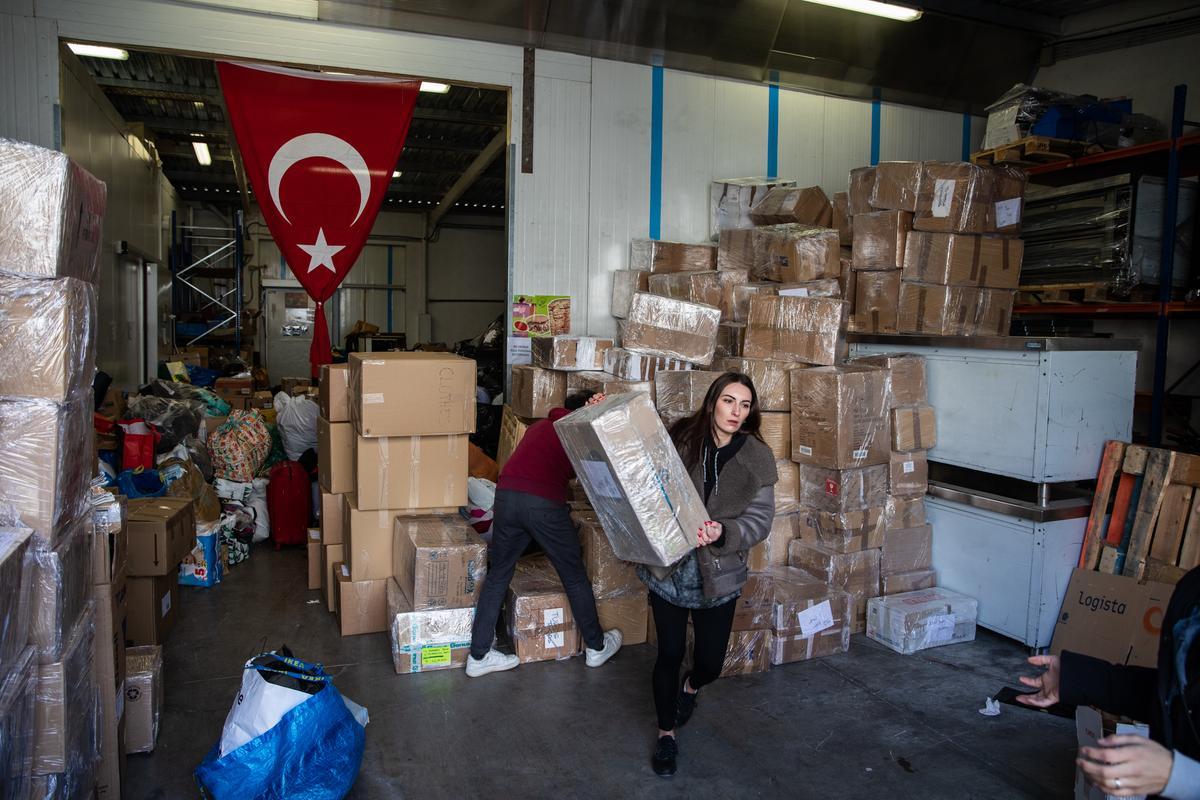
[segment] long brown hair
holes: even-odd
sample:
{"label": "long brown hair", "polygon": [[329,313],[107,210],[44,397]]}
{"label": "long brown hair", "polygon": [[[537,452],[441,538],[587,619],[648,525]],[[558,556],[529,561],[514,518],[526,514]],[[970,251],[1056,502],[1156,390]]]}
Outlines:
{"label": "long brown hair", "polygon": [[756,389],[749,375],[737,372],[725,372],[712,383],[699,410],[673,424],[669,432],[685,466],[690,469],[701,457],[704,442],[712,436],[713,419],[716,402],[730,384],[737,383],[748,388],[751,394],[751,407],[739,431],[760,439],[761,413]]}

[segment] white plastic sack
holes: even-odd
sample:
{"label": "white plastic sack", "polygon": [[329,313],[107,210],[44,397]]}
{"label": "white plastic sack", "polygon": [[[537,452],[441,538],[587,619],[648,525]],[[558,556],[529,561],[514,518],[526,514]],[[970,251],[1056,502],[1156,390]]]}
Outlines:
{"label": "white plastic sack", "polygon": [[270,520],[268,506],[267,492],[269,484],[269,480],[265,478],[255,478],[252,484],[253,488],[245,504],[254,512],[255,526],[255,532],[252,539],[253,543],[257,543],[268,540],[270,533]]}
{"label": "white plastic sack", "polygon": [[468,481],[468,505],[461,510],[473,528],[490,543],[490,537],[496,488],[495,482],[485,479],[470,477]]}
{"label": "white plastic sack", "polygon": [[229,500],[241,503],[246,503],[255,489],[251,483],[243,483],[220,478],[216,478],[213,483],[214,488],[218,497],[224,500]]}
{"label": "white plastic sack", "polygon": [[281,392],[276,394],[273,401],[277,416],[277,424],[283,444],[289,460],[298,460],[305,450],[317,448],[317,429],[320,410],[318,404],[304,396],[291,397]]}
{"label": "white plastic sack", "polygon": [[270,683],[264,679],[258,669],[244,669],[241,688],[225,721],[220,742],[220,756],[224,756],[273,728],[285,714],[310,697],[307,693]]}

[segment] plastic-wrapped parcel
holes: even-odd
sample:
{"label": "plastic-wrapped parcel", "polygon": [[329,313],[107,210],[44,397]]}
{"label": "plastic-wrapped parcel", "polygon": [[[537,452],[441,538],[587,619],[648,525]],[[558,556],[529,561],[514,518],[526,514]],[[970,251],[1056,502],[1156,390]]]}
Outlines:
{"label": "plastic-wrapped parcel", "polygon": [[394,578],[389,578],[387,584],[387,602],[389,625],[389,635],[395,671],[402,674],[460,667],[464,665],[469,652],[475,608],[464,608],[416,611]]}
{"label": "plastic-wrapped parcel", "polygon": [[745,332],[746,326],[743,322],[722,322],[719,327],[714,352],[714,360],[719,360],[727,358],[741,358],[744,348]]}
{"label": "plastic-wrapped parcel", "polygon": [[754,224],[750,217],[750,210],[757,203],[771,190],[776,187],[793,188],[796,181],[762,177],[746,177],[714,180],[710,186],[710,238],[717,239],[719,234],[727,230],[752,228]]}
{"label": "plastic-wrapped parcel", "polygon": [[35,278],[72,277],[95,283],[106,201],[105,185],[62,153],[26,143],[0,138],[0,272]]}
{"label": "plastic-wrapped parcel", "polygon": [[820,365],[830,365],[838,362],[844,355],[845,345],[843,334],[846,310],[842,299],[813,297],[767,296],[758,295],[751,299],[743,356],[750,358],[789,361]]}
{"label": "plastic-wrapped parcel", "polygon": [[775,666],[848,651],[851,631],[850,618],[850,597],[847,593],[831,587],[798,568],[788,567],[772,567],[767,570],[773,588],[772,621],[774,636],[771,661]]}
{"label": "plastic-wrapped parcel", "polygon": [[508,592],[508,622],[515,653],[523,663],[568,658],[579,653],[581,648],[579,632],[574,620],[566,593],[557,574],[547,561],[533,558],[532,563],[524,562],[514,574]]}
{"label": "plastic-wrapped parcel", "polygon": [[868,596],[878,596],[880,577],[880,550],[874,549],[839,553],[821,545],[795,540],[789,545],[789,564],[804,570],[830,586],[852,593],[864,593]]}
{"label": "plastic-wrapped parcel", "polygon": [[722,299],[722,288],[718,280],[720,273],[712,271],[652,274],[648,280],[649,292],[656,295],[696,303],[720,307]]}
{"label": "plastic-wrapped parcel", "polygon": [[889,466],[885,463],[867,467],[838,470],[799,465],[800,505],[809,509],[834,513],[844,513],[884,506],[887,501]]}
{"label": "plastic-wrapped parcel", "polygon": [[745,374],[751,378],[756,391],[761,411],[788,411],[791,407],[790,376],[793,370],[805,368],[796,362],[746,358],[725,358],[714,365],[715,370],[738,372]]}
{"label": "plastic-wrapped parcel", "polygon": [[634,296],[628,317],[623,328],[623,347],[632,351],[682,360],[698,364],[708,364],[712,362],[721,313],[718,307],[677,300],[646,293],[639,293]]}
{"label": "plastic-wrapped parcel", "polygon": [[630,304],[635,293],[649,291],[649,277],[651,273],[646,270],[618,270],[613,272],[613,288],[610,306],[610,313],[614,318],[623,319],[627,317]]}
{"label": "plastic-wrapped parcel", "polygon": [[27,647],[3,661],[4,674],[0,676],[0,798],[30,798],[35,744],[35,704],[38,676],[37,660],[34,648]]}
{"label": "plastic-wrapped parcel", "polygon": [[904,249],[903,280],[923,283],[1014,289],[1019,285],[1025,244],[1019,239],[997,236],[934,233],[918,231],[909,231]]}
{"label": "plastic-wrapped parcel", "polygon": [[583,408],[555,422],[560,439],[618,557],[627,561],[669,567],[693,550],[695,533],[709,516],[648,396],[641,393],[616,395],[596,405]]}
{"label": "plastic-wrapped parcel", "polygon": [[792,283],[839,277],[840,273],[840,243],[837,231],[827,228],[796,224],[785,224],[754,229],[755,265],[750,274],[756,280],[768,280]]}
{"label": "plastic-wrapped parcel", "polygon": [[875,366],[848,365],[812,368],[793,373],[791,380],[792,458],[798,463],[834,469],[842,469],[887,463],[890,450],[890,434],[887,402],[889,395],[890,372]]}
{"label": "plastic-wrapped parcel", "polygon": [[659,371],[655,377],[655,405],[664,422],[668,427],[676,421],[693,414],[698,411],[711,385],[722,373],[715,371],[692,370],[694,371]]}
{"label": "plastic-wrapped parcel", "polygon": [[35,586],[37,574],[34,556],[32,531],[27,528],[13,527],[0,527],[0,673],[6,672],[25,648],[29,640],[31,617],[29,609]]}
{"label": "plastic-wrapped parcel", "polygon": [[1011,165],[982,166],[959,162],[926,162],[913,224],[915,230],[949,233],[992,233],[1015,235],[1020,233],[1026,178],[1024,170]]}
{"label": "plastic-wrapped parcel", "polygon": [[95,365],[96,305],[96,286],[74,278],[40,280],[0,276],[0,351],[4,356],[0,361],[0,395],[13,395],[61,401],[85,389],[90,390]]}
{"label": "plastic-wrapped parcel", "polygon": [[617,557],[608,538],[599,522],[587,520],[580,524],[580,535],[582,555],[585,571],[592,586],[596,599],[613,597],[634,592],[644,591],[645,587],[637,577],[634,565]]}
{"label": "plastic-wrapped parcel", "polygon": [[60,661],[76,623],[92,598],[92,544],[93,528],[89,517],[83,517],[71,524],[52,549],[41,540],[35,540],[33,548],[38,574],[33,600],[33,628],[31,641],[38,649],[39,663]]}
{"label": "plastic-wrapped parcel", "polygon": [[693,244],[647,239],[633,239],[631,243],[629,269],[649,271],[653,273],[664,273],[694,271],[710,271],[716,269],[717,247],[711,244]]}
{"label": "plastic-wrapped parcel", "polygon": [[565,370],[597,370],[603,367],[605,351],[614,345],[613,339],[582,336],[553,336],[531,338],[532,358],[533,365],[544,369]]}
{"label": "plastic-wrapped parcel", "polygon": [[852,267],[856,270],[898,270],[904,265],[907,239],[913,225],[913,216],[911,212],[883,210],[861,215],[856,218],[852,255]]}
{"label": "plastic-wrapped parcel", "polygon": [[770,190],[750,208],[749,216],[754,225],[774,225],[792,223],[798,223],[829,228],[832,221],[832,207],[828,197],[820,187],[813,186],[804,188],[788,187],[777,187]]}
{"label": "plastic-wrapped parcel", "polygon": [[861,167],[850,170],[848,180],[848,190],[847,194],[848,212],[852,217],[857,215],[869,213],[875,210],[870,202],[876,179],[876,167]]}
{"label": "plastic-wrapped parcel", "polygon": [[875,166],[875,177],[870,200],[871,206],[876,209],[898,210],[912,212],[917,210],[920,194],[926,179],[922,162],[910,161],[896,161],[892,162],[881,162]]}
{"label": "plastic-wrapped parcel", "polygon": [[901,275],[899,270],[888,271],[863,271],[858,273],[856,280],[855,310],[850,319],[850,330],[857,332],[897,333],[899,298]]}
{"label": "plastic-wrapped parcel", "polygon": [[60,660],[40,665],[35,707],[36,738],[34,772],[41,775],[51,775],[60,793],[46,795],[56,797],[83,797],[88,795],[77,793],[81,787],[90,792],[96,752],[95,707],[97,688],[93,662],[95,626],[95,612],[90,602],[85,613],[75,622]]}
{"label": "plastic-wrapped parcel", "polygon": [[879,598],[869,599],[867,606],[867,636],[901,654],[911,654],[920,650],[943,645],[971,641],[975,639],[978,602],[973,598],[938,587]]}
{"label": "plastic-wrapped parcel", "polygon": [[946,286],[903,282],[900,287],[898,321],[899,332],[952,336],[1006,336],[1009,332],[1015,291],[957,286]]}
{"label": "plastic-wrapped parcel", "polygon": [[851,363],[858,365],[875,366],[886,370],[890,373],[888,407],[893,408],[926,404],[928,396],[927,389],[925,356],[908,353],[882,353],[855,357]]}
{"label": "plastic-wrapped parcel", "polygon": [[547,416],[552,408],[564,406],[566,394],[566,380],[563,372],[546,369],[529,365],[513,365],[511,381],[512,387],[510,404],[517,415],[528,418],[542,418]]}
{"label": "plastic-wrapped parcel", "polygon": [[676,370],[692,370],[692,363],[674,358],[637,353],[621,348],[614,347],[605,352],[604,371],[619,379],[629,381],[652,381],[657,371]]}

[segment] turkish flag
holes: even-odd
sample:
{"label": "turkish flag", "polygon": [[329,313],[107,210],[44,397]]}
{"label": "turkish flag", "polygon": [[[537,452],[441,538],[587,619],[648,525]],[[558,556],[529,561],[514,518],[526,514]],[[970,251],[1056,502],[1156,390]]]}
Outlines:
{"label": "turkish flag", "polygon": [[271,66],[217,62],[221,87],[247,176],[273,238],[295,276],[316,302],[316,319],[310,359],[315,377],[321,365],[331,362],[331,347],[323,308],[360,254],[382,203],[405,140],[419,90],[419,82],[357,76],[338,76]]}

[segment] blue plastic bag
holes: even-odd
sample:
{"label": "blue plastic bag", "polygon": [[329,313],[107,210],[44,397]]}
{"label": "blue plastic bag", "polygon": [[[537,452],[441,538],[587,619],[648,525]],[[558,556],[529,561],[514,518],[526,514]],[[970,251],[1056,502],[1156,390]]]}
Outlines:
{"label": "blue plastic bag", "polygon": [[313,670],[324,684],[320,690],[284,714],[273,728],[220,758],[220,744],[214,747],[195,771],[195,778],[204,796],[219,800],[339,800],[347,794],[357,778],[364,750],[365,730],[348,709],[340,694],[320,667]]}

